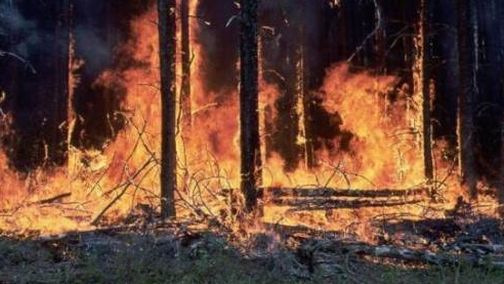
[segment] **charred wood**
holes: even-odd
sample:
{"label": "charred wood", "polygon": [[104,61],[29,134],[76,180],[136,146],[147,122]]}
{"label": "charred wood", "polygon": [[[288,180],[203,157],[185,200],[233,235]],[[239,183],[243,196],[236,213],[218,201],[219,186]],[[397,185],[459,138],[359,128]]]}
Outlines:
{"label": "charred wood", "polygon": [[258,69],[258,1],[254,0],[241,0],[241,21],[240,44],[241,83],[240,88],[240,138],[241,160],[241,190],[245,199],[245,206],[247,211],[251,211],[257,206],[257,198],[256,185],[258,177],[260,177],[260,150],[258,100],[258,78],[259,74]]}
{"label": "charred wood", "polygon": [[160,60],[162,115],[162,129],[161,172],[161,213],[163,217],[175,217],[175,194],[177,182],[176,171],[177,166],[176,147],[176,71],[176,0],[160,0],[158,1]]}

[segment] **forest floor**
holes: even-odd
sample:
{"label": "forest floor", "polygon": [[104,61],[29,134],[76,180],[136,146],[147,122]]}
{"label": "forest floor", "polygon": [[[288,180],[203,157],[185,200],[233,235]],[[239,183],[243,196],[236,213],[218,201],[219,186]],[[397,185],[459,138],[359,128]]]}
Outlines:
{"label": "forest floor", "polygon": [[106,228],[93,231],[67,234],[55,237],[0,237],[0,283],[504,283],[504,270],[482,263],[476,266],[462,262],[446,265],[426,264],[345,253],[330,254],[314,237],[304,237],[304,242],[316,243],[308,253],[292,243],[293,239],[280,241],[274,234],[258,234],[246,241],[237,241],[215,230],[202,229],[193,230],[182,224],[164,224],[149,228]]}

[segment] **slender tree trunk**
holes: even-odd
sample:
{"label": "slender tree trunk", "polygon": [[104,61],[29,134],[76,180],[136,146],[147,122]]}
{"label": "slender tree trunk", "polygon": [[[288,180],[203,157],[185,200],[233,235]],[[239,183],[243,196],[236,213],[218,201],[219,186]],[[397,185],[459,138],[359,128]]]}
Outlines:
{"label": "slender tree trunk", "polygon": [[189,140],[192,123],[191,107],[191,62],[190,35],[189,0],[181,0],[180,6],[181,28],[181,52],[182,72],[181,93],[180,97],[182,124],[182,130],[184,141]]}
{"label": "slender tree trunk", "polygon": [[[296,52],[298,60],[296,67],[297,94],[298,100],[297,106],[298,108],[299,130],[301,134],[305,165],[308,170],[315,166],[315,159],[314,155],[313,142],[310,119],[310,116],[309,118],[311,101],[309,89],[309,69],[307,48],[306,21],[302,16],[298,18],[299,45]],[[301,10],[306,11],[305,5],[310,5],[306,0],[302,0],[299,7]]]}
{"label": "slender tree trunk", "polygon": [[159,34],[161,89],[162,119],[162,138],[161,161],[161,217],[175,217],[174,193],[176,189],[176,168],[177,164],[176,157],[176,137],[175,133],[176,123],[176,87],[175,83],[176,79],[176,0],[158,0]]}
{"label": "slender tree trunk", "polygon": [[434,177],[433,170],[432,145],[432,135],[431,104],[432,98],[431,94],[432,64],[431,36],[432,26],[432,4],[430,0],[422,0],[421,23],[420,31],[423,39],[422,46],[422,70],[423,74],[422,79],[422,92],[423,134],[423,144],[424,166],[424,175],[428,182],[432,181]]}
{"label": "slender tree trunk", "polygon": [[76,60],[75,55],[75,40],[73,30],[73,19],[74,15],[73,11],[74,7],[73,0],[67,0],[68,4],[67,4],[68,30],[68,41],[67,52],[68,56],[67,65],[68,72],[67,81],[67,88],[66,109],[66,127],[65,131],[66,137],[66,142],[67,168],[67,172],[70,176],[74,176],[72,165],[70,165],[71,156],[72,141],[73,133],[76,122],[77,116],[74,109],[74,96],[76,85],[78,81],[75,72],[74,68]]}
{"label": "slender tree trunk", "polygon": [[495,29],[493,34],[494,38],[493,46],[491,49],[492,56],[488,59],[492,64],[492,71],[496,73],[494,78],[496,83],[491,84],[495,84],[496,92],[494,95],[498,97],[497,102],[500,107],[499,117],[500,125],[500,168],[498,173],[499,183],[497,195],[501,207],[500,212],[501,217],[504,216],[504,191],[504,111],[502,110],[504,107],[504,100],[502,97],[502,92],[504,92],[504,87],[502,83],[504,79],[504,5],[503,1],[497,0],[493,0],[491,3],[491,8],[493,11],[493,15],[491,25],[488,25],[488,28],[494,27]]}
{"label": "slender tree trunk", "polygon": [[[68,115],[69,81],[69,60],[70,56],[69,52],[70,40],[71,4],[71,0],[59,0],[56,5],[57,15],[55,31],[54,54],[54,87],[50,122],[51,124],[47,139],[48,153],[50,161],[58,165],[62,165],[66,162],[68,146],[67,145],[67,130],[68,125],[66,123]],[[63,125],[63,129],[60,127]]]}
{"label": "slender tree trunk", "polygon": [[474,132],[475,128],[474,117],[474,104],[478,94],[477,78],[478,60],[478,31],[477,12],[475,2],[477,0],[460,0],[458,3],[458,17],[459,22],[458,33],[459,38],[460,86],[458,120],[459,144],[459,167],[463,185],[467,187],[472,198],[477,198],[476,186],[477,178],[475,170],[475,162],[474,147],[475,141]]}
{"label": "slender tree trunk", "polygon": [[241,7],[240,60],[241,79],[240,96],[240,123],[241,169],[241,190],[244,196],[246,211],[251,212],[257,205],[257,167],[260,163],[259,117],[258,112],[258,30],[257,26],[258,16],[258,0],[241,0]]}

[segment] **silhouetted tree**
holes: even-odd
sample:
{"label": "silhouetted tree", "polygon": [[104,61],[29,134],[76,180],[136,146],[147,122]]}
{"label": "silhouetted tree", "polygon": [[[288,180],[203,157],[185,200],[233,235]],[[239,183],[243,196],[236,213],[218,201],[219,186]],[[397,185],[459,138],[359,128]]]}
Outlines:
{"label": "silhouetted tree", "polygon": [[422,0],[421,11],[421,20],[419,33],[420,32],[423,39],[421,50],[422,48],[422,71],[423,75],[422,82],[422,94],[423,98],[422,100],[423,104],[422,108],[423,116],[423,143],[424,165],[424,174],[427,180],[430,181],[434,178],[433,171],[432,146],[432,130],[431,107],[431,90],[432,68],[432,47],[431,42],[432,38],[431,33],[433,24],[432,23],[433,16],[432,12],[432,0]]}
{"label": "silhouetted tree", "polygon": [[177,161],[176,160],[176,135],[175,131],[176,125],[176,35],[176,0],[158,0],[158,10],[159,46],[161,85],[162,123],[162,138],[161,161],[161,217],[175,217],[174,193],[177,185],[176,172]]}
{"label": "silhouetted tree", "polygon": [[260,162],[259,118],[258,111],[258,6],[258,0],[241,0],[241,7],[240,60],[241,81],[240,94],[240,136],[241,158],[241,190],[245,199],[245,206],[247,211],[252,211],[257,203],[257,191],[256,184]]}
{"label": "silhouetted tree", "polygon": [[459,151],[460,149],[459,161],[460,171],[462,182],[468,189],[472,198],[476,198],[477,194],[476,189],[477,176],[475,170],[475,159],[474,148],[475,140],[474,133],[475,129],[474,116],[474,104],[478,95],[477,75],[478,59],[478,29],[476,0],[460,0],[458,3],[458,17],[459,25],[458,29],[460,76],[459,108],[458,112],[459,128]]}
{"label": "silhouetted tree", "polygon": [[191,61],[192,56],[190,42],[190,29],[189,0],[181,0],[180,5],[181,36],[181,54],[182,70],[181,93],[180,97],[182,130],[184,140],[189,139],[190,131],[192,125],[191,104]]}

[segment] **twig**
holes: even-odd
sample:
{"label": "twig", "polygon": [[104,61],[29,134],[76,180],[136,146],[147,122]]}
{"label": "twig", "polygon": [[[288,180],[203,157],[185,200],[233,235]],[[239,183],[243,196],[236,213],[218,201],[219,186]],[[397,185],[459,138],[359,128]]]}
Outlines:
{"label": "twig", "polygon": [[363,41],[360,46],[357,47],[355,51],[347,60],[347,62],[351,62],[358,53],[363,50],[364,47],[370,39],[374,36],[379,32],[383,25],[383,22],[381,9],[379,5],[378,4],[377,0],[373,0],[374,6],[375,4],[375,9],[376,25],[373,31],[369,34],[366,37]]}
{"label": "twig", "polygon": [[14,53],[6,51],[0,50],[0,57],[7,56],[13,57],[22,63],[27,67],[28,67],[33,74],[37,74],[37,72],[33,65],[27,60],[20,56]]}
{"label": "twig", "polygon": [[71,196],[71,193],[69,192],[65,193],[63,193],[50,198],[44,199],[33,203],[30,205],[38,205],[54,203],[55,202],[60,201],[63,199]]}
{"label": "twig", "polygon": [[[91,223],[91,225],[96,226],[104,215],[116,202],[122,198],[122,197],[133,184],[134,183],[128,182],[124,187],[122,191],[101,211],[95,218]],[[132,180],[139,176],[141,172],[145,169],[154,161],[151,157],[130,179],[131,180]]]}

